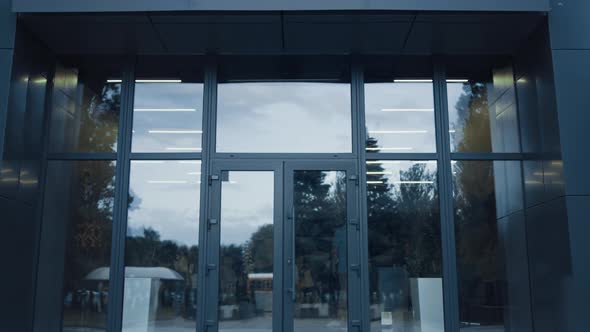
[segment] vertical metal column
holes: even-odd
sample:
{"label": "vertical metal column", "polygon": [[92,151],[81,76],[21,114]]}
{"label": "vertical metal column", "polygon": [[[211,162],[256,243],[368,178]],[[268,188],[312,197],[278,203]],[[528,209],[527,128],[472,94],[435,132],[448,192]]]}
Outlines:
{"label": "vertical metal column", "polygon": [[435,108],[436,138],[438,162],[438,183],[441,224],[443,271],[443,291],[445,326],[445,332],[459,332],[458,284],[456,258],[453,198],[453,183],[451,162],[448,112],[445,68],[441,58],[435,57],[434,62],[434,86]]}
{"label": "vertical metal column", "polygon": [[366,163],[365,138],[366,138],[365,123],[364,92],[364,71],[360,60],[353,59],[352,74],[352,107],[353,115],[356,119],[356,127],[353,128],[357,138],[355,147],[357,158],[358,181],[359,193],[357,198],[358,202],[357,204],[360,229],[360,238],[359,243],[360,249],[361,283],[361,299],[360,303],[361,317],[361,331],[370,331],[370,325],[369,308],[370,304],[369,289],[369,269],[368,246],[368,230],[367,207]]}
{"label": "vertical metal column", "polygon": [[[197,331],[206,331],[206,315],[205,311],[208,306],[205,289],[206,285],[207,260],[208,234],[208,224],[207,220],[210,216],[209,210],[211,190],[208,179],[211,172],[211,158],[214,152],[216,131],[215,131],[217,88],[217,70],[215,60],[212,56],[206,59],[206,63],[204,79],[203,120],[202,154],[201,173],[201,183],[199,233],[198,273],[197,290],[198,294],[197,301],[197,322],[196,327]],[[216,305],[214,310],[218,310]]]}
{"label": "vertical metal column", "polygon": [[135,81],[135,57],[131,57],[127,63],[123,74],[121,104],[118,134],[114,205],[113,218],[110,273],[109,296],[109,304],[107,322],[107,332],[119,332],[122,328],[125,267],[125,247],[127,223],[127,207],[129,187],[131,142],[133,115],[133,104]]}

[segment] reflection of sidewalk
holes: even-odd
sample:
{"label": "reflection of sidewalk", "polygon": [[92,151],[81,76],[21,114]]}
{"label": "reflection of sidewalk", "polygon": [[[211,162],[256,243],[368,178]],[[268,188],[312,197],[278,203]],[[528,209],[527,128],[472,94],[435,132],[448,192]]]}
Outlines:
{"label": "reflection of sidewalk", "polygon": [[[171,332],[187,332],[189,331],[194,332],[196,329],[196,322],[193,320],[187,320],[180,317],[175,317],[177,318],[156,321],[152,321],[148,323],[148,330],[162,331]],[[124,326],[122,330],[124,332],[146,332],[145,327],[140,327]]]}

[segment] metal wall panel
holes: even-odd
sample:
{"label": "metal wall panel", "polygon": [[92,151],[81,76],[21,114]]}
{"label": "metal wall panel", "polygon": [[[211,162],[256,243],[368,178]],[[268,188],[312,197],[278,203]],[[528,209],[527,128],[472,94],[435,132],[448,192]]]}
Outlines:
{"label": "metal wall panel", "polygon": [[355,0],[330,1],[304,0],[297,1],[285,0],[208,0],[204,1],[200,0],[130,0],[124,1],[116,0],[90,1],[67,0],[53,1],[49,2],[44,0],[13,0],[13,11],[18,12],[94,12],[153,11],[214,10],[433,10],[448,11],[452,10],[471,11],[549,11],[549,0],[521,0],[517,1],[511,0],[449,0],[445,1],[435,0],[373,0],[369,1]]}

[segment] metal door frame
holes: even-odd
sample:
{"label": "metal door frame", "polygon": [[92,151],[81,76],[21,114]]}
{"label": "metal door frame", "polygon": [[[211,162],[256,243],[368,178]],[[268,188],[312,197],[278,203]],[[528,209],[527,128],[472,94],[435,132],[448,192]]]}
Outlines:
{"label": "metal door frame", "polygon": [[294,312],[293,308],[295,287],[294,282],[294,266],[295,262],[294,243],[294,226],[292,213],[293,209],[294,190],[293,177],[295,171],[304,170],[331,171],[345,171],[347,180],[346,192],[347,198],[347,309],[348,331],[362,331],[361,306],[362,300],[361,288],[360,225],[358,200],[359,194],[358,172],[355,160],[308,160],[304,161],[286,161],[284,171],[284,237],[283,278],[284,282],[283,291],[283,324],[281,332],[294,332]]}
{"label": "metal door frame", "polygon": [[219,331],[218,305],[219,299],[219,272],[221,205],[222,188],[221,183],[221,173],[225,171],[242,171],[246,172],[265,171],[270,171],[274,172],[273,249],[273,319],[272,323],[273,331],[278,331],[283,318],[280,308],[282,292],[278,291],[282,284],[282,270],[280,264],[283,255],[281,238],[283,231],[282,227],[283,203],[283,163],[279,161],[267,160],[234,160],[228,161],[218,160],[211,163],[211,172],[207,178],[210,198],[207,208],[207,218],[203,230],[206,234],[203,246],[205,263],[201,265],[205,281],[202,295],[206,300],[202,309],[205,318],[203,331]]}

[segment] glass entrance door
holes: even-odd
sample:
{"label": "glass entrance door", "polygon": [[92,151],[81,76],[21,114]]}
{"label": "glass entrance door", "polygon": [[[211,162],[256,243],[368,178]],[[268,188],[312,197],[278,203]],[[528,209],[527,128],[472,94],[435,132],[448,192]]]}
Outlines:
{"label": "glass entrance door", "polygon": [[292,332],[347,331],[360,325],[360,295],[359,236],[356,202],[357,185],[354,162],[263,162],[226,161],[214,163],[210,178],[211,188],[209,217],[207,221],[205,320],[208,331],[247,332],[279,331]]}

